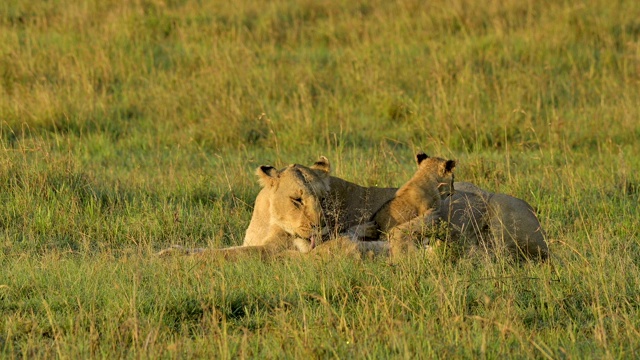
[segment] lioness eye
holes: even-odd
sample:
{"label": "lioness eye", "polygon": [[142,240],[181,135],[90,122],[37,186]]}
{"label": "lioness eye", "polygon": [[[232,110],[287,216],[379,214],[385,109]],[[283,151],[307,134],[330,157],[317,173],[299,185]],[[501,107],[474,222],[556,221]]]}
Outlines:
{"label": "lioness eye", "polygon": [[302,198],[298,197],[294,197],[296,198],[291,198],[292,202],[297,206],[303,205],[302,204]]}

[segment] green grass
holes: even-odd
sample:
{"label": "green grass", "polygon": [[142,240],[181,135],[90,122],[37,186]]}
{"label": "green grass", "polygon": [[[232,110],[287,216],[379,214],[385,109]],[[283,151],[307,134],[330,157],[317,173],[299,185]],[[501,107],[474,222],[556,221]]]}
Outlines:
{"label": "green grass", "polygon": [[[309,358],[639,358],[640,314],[640,175],[640,5],[635,1],[434,1],[231,1],[5,1],[0,8],[0,358],[63,358]],[[320,154],[330,158],[333,174],[364,185],[399,186],[414,172],[413,155],[418,150],[459,160],[456,178],[523,198],[535,207],[548,234],[553,257],[550,265],[514,264],[471,257],[419,256],[391,266],[385,259],[357,260],[340,256],[233,262],[155,258],[154,252],[171,244],[219,247],[241,244],[259,186],[252,172],[260,164],[312,163]]]}

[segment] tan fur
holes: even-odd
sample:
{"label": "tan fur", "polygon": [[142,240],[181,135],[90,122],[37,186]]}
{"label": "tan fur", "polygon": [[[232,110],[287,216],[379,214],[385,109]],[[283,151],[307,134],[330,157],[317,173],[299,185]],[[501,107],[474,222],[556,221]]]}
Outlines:
{"label": "tan fur", "polygon": [[[291,165],[281,170],[277,170],[269,166],[262,166],[257,171],[262,189],[257,196],[251,221],[247,229],[243,245],[224,249],[188,249],[174,247],[161,251],[161,255],[175,253],[198,254],[219,254],[228,259],[253,253],[262,257],[295,252],[309,252],[324,239],[338,238],[342,245],[338,248],[356,248],[360,254],[370,253],[383,254],[389,252],[389,244],[401,244],[395,248],[400,252],[416,238],[431,235],[439,229],[442,222],[448,227],[450,240],[469,243],[492,252],[506,251],[523,257],[547,259],[549,252],[540,224],[531,207],[525,201],[503,194],[492,194],[468,183],[454,183],[456,192],[436,206],[434,192],[421,193],[418,189],[431,182],[418,180],[421,170],[397,193],[399,199],[406,198],[412,200],[405,202],[398,200],[397,205],[387,204],[396,194],[396,188],[363,187],[329,175],[330,166],[327,158],[321,157],[313,166]],[[354,241],[354,238],[368,238],[377,236],[375,222],[368,221],[375,214],[388,232],[389,241]],[[443,182],[439,183],[441,196],[454,189]],[[395,219],[386,223],[382,220],[384,211],[388,211],[386,217]],[[302,206],[295,205],[293,200],[302,199]],[[424,199],[424,204],[416,204],[414,199]],[[392,222],[401,224],[391,228]],[[384,206],[390,209],[378,212]],[[412,220],[401,222],[415,215]]]}
{"label": "tan fur", "polygon": [[441,200],[449,196],[453,191],[453,171],[456,162],[435,157],[430,158],[422,152],[416,155],[418,169],[409,181],[399,188],[394,198],[389,201],[374,215],[373,219],[379,227],[380,231],[386,232],[392,228],[440,207]]}
{"label": "tan fur", "polygon": [[[363,187],[329,175],[330,165],[326,157],[321,157],[313,166],[307,167],[297,164],[278,170],[270,166],[261,166],[256,170],[262,189],[256,197],[253,214],[242,245],[224,249],[186,249],[179,247],[174,247],[161,251],[160,256],[173,253],[188,254],[218,254],[228,258],[251,254],[258,254],[262,257],[290,251],[308,252],[328,238],[350,239],[352,233],[375,234],[375,227],[366,221],[395,194],[396,189],[390,188]],[[384,253],[389,249],[386,242],[362,242],[354,241],[355,247],[362,253]]]}
{"label": "tan fur", "polygon": [[[429,157],[423,153],[417,153],[416,158],[418,170],[396,193],[395,197],[389,201],[374,215],[373,219],[381,232],[386,233],[392,229],[415,218],[424,216],[439,210],[442,200],[451,195],[454,191],[453,182],[454,178],[453,171],[455,167],[455,161],[434,157]],[[389,237],[391,254],[395,257],[414,248],[413,242],[409,237],[403,236]]]}

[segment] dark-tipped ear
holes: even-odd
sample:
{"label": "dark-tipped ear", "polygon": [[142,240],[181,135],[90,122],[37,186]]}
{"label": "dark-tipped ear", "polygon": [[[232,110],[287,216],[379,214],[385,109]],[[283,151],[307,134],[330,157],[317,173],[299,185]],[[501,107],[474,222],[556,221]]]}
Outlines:
{"label": "dark-tipped ear", "polygon": [[416,154],[416,161],[419,166],[425,159],[429,158],[429,156],[423,152],[421,152]]}
{"label": "dark-tipped ear", "polygon": [[329,161],[326,157],[322,156],[320,156],[316,162],[311,166],[311,169],[318,170],[328,174],[330,173],[330,165]]}
{"label": "dark-tipped ear", "polygon": [[273,166],[267,165],[263,165],[256,169],[256,173],[259,178],[259,182],[262,187],[271,186],[274,182],[277,177],[277,170]]}
{"label": "dark-tipped ear", "polygon": [[444,169],[445,173],[450,172],[452,172],[456,165],[456,161],[454,160],[447,160],[445,163]]}

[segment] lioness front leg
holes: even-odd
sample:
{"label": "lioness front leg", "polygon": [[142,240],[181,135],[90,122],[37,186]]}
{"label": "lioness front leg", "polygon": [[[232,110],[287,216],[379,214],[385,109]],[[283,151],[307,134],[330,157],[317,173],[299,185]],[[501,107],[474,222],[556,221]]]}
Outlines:
{"label": "lioness front leg", "polygon": [[182,255],[212,258],[229,259],[236,259],[245,256],[259,256],[262,258],[267,256],[273,252],[266,246],[237,246],[218,249],[210,248],[186,248],[180,245],[174,245],[155,254],[160,257],[165,257],[175,255]]}
{"label": "lioness front leg", "polygon": [[191,255],[202,252],[207,250],[204,248],[186,248],[180,245],[173,245],[168,248],[159,251],[155,254],[160,257],[164,257],[174,255]]}
{"label": "lioness front leg", "polygon": [[178,245],[174,245],[157,253],[158,256],[179,255],[187,255],[205,258],[235,260],[243,257],[247,257],[251,256],[263,259],[269,258],[275,255],[289,251],[309,252],[310,248],[309,241],[297,237],[289,234],[279,229],[272,229],[271,234],[265,238],[262,245],[246,245],[223,248],[185,248]]}

